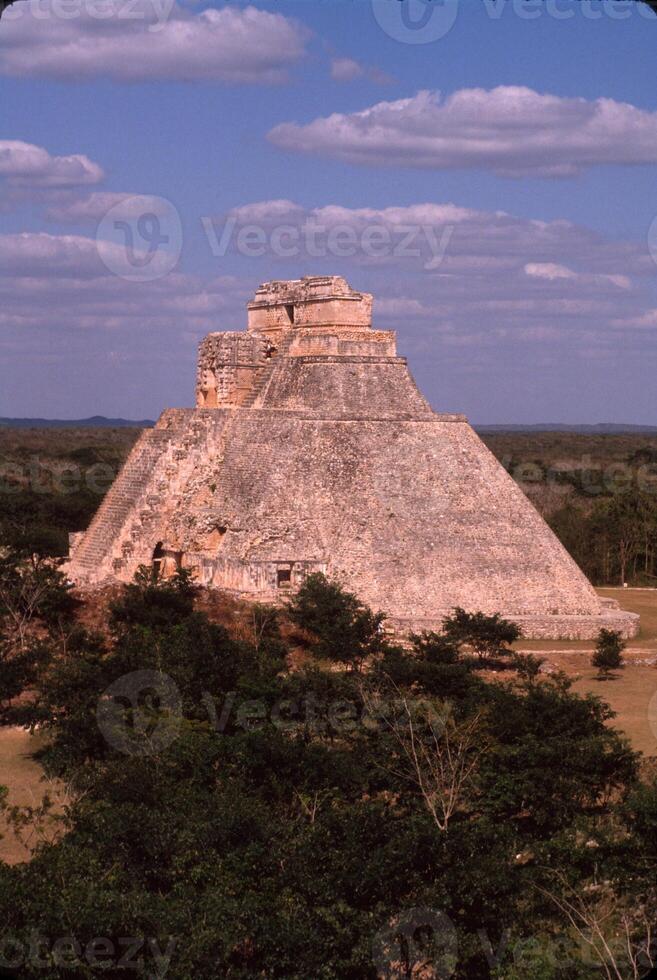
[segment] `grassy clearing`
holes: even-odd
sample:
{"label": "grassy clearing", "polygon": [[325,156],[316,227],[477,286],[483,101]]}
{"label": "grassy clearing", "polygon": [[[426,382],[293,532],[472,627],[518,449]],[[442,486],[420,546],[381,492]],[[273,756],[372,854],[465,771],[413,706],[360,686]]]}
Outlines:
{"label": "grassy clearing", "polygon": [[626,666],[609,681],[598,681],[596,670],[590,666],[590,657],[595,644],[591,641],[520,641],[517,648],[543,655],[550,663],[575,678],[574,689],[579,694],[593,693],[608,703],[618,716],[612,722],[613,726],[627,735],[635,748],[648,756],[657,756],[657,667],[640,662],[657,656],[657,590],[601,588],[597,590],[601,596],[617,599],[622,609],[641,614],[641,633],[629,642],[625,654]]}
{"label": "grassy clearing", "polygon": [[628,643],[629,647],[638,647],[657,650],[657,590],[643,589],[599,588],[598,592],[601,596],[616,599],[624,610],[637,613],[641,616],[641,631],[638,637]]}
{"label": "grassy clearing", "polygon": [[[47,791],[54,788],[44,781],[42,768],[32,755],[41,747],[42,742],[38,736],[33,736],[21,728],[2,728],[0,732],[0,784],[9,787],[9,803],[16,805],[38,805]],[[11,865],[30,859],[30,851],[14,834],[0,817],[0,859]]]}
{"label": "grassy clearing", "polygon": [[587,665],[579,671],[579,678],[574,685],[574,690],[579,694],[593,693],[609,704],[617,716],[611,723],[613,727],[623,732],[630,740],[634,748],[642,752],[647,756],[657,756],[657,668],[628,663],[623,669],[615,674],[613,679],[606,681],[598,681],[596,670]]}

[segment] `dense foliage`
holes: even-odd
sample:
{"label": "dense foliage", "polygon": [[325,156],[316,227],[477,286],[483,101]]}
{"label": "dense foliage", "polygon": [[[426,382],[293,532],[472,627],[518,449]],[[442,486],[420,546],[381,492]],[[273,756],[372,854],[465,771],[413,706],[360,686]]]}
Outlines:
{"label": "dense foliage", "polygon": [[589,578],[596,583],[621,585],[625,583],[654,584],[657,579],[657,495],[631,488],[622,492],[598,499],[589,508],[573,500],[557,511],[550,518],[551,527]]}
{"label": "dense foliage", "polygon": [[480,612],[470,613],[458,606],[451,615],[443,620],[443,634],[457,645],[467,645],[481,661],[500,658],[511,654],[510,646],[521,636],[521,630],[517,625],[505,619],[498,614],[486,615]]}
{"label": "dense foliage", "polygon": [[128,451],[138,434],[138,429],[0,429],[0,542],[24,553],[44,556],[60,556],[68,553],[68,532],[84,530],[116,475]]}
{"label": "dense foliage", "polygon": [[382,635],[385,615],[380,612],[375,614],[353,594],[345,590],[339,583],[330,581],[321,572],[307,576],[303,588],[293,597],[288,605],[288,614],[291,620],[309,634],[309,646],[317,657],[354,669],[359,670],[366,659],[383,649]]}
{"label": "dense foliage", "polygon": [[[144,574],[113,603],[107,630],[92,634],[68,614],[49,614],[50,593],[44,597],[35,637],[39,650],[22,699],[6,709],[6,720],[38,723],[50,738],[42,764],[69,786],[69,801],[57,839],[40,843],[30,864],[0,868],[0,956],[22,977],[136,976],[135,955],[142,958],[142,976],[253,978],[354,978],[440,976],[463,978],[584,978],[644,975],[647,961],[632,965],[654,915],[657,788],[638,779],[637,757],[607,723],[610,711],[595,698],[575,696],[563,676],[489,681],[451,636],[425,634],[407,651],[382,638],[374,614],[334,583],[313,580],[292,607],[303,610],[306,648],[291,650],[299,623],[285,624],[282,612],[257,606],[248,633],[239,634],[199,611],[195,591],[185,576],[161,583]],[[333,616],[340,625],[337,664],[326,665]],[[595,949],[615,960],[621,973],[603,972]],[[55,581],[56,606],[67,594]],[[594,949],[578,936],[577,929],[592,937]]]}

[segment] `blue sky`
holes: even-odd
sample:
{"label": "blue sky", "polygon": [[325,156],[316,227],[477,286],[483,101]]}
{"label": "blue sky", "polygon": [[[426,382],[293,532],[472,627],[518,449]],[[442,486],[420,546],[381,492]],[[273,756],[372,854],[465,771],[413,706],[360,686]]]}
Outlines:
{"label": "blue sky", "polygon": [[[154,417],[166,406],[192,404],[196,343],[207,331],[244,327],[246,302],[261,280],[335,271],[375,296],[375,324],[395,329],[415,376],[437,411],[465,411],[474,422],[656,422],[657,308],[651,225],[657,213],[657,94],[651,85],[657,48],[657,17],[628,0],[489,0],[408,0],[408,17],[428,16],[425,29],[403,23],[398,0],[278,0],[274,3],[167,6],[166,0],[103,0],[108,16],[98,16],[101,0],[23,0],[0,23],[0,77],[4,92],[0,146],[0,415],[70,417],[97,414]],[[137,224],[140,214],[154,214],[160,234],[170,237],[142,276],[120,256],[126,227],[145,250]],[[263,254],[244,254],[235,237],[245,227],[260,229]],[[212,250],[208,227],[218,236],[232,227],[228,249]],[[374,255],[363,244],[369,234],[389,236]],[[340,255],[329,242],[331,228],[350,242]],[[319,254],[308,254],[308,226],[321,236]],[[281,256],[276,236],[292,254]]]}

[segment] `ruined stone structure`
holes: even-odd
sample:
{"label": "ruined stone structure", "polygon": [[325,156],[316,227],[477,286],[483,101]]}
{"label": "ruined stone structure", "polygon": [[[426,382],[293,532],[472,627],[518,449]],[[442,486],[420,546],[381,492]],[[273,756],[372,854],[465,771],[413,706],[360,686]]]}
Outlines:
{"label": "ruined stone structure", "polygon": [[634,635],[639,619],[600,598],[515,483],[460,415],[435,414],[416,387],[404,358],[396,355],[395,333],[371,328],[372,296],[354,291],[341,277],[308,277],[298,281],[265,283],[248,306],[248,332],[210,333],[200,345],[196,409],[165,410],[154,429],[144,431],[86,533],[73,536],[68,572],[73,580],[87,585],[130,580],[139,565],[155,563],[165,575],[182,566],[192,569],[199,583],[262,601],[277,601],[299,586],[307,574],[320,570],[338,578],[376,609],[384,609],[397,629],[438,628],[443,617],[458,605],[472,611],[499,612],[519,623],[527,637],[591,638],[603,626]]}

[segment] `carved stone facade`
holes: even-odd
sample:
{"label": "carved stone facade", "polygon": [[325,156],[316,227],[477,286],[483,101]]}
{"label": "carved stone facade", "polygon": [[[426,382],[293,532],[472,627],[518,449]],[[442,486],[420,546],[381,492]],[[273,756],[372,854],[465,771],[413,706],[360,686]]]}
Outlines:
{"label": "carved stone facade", "polygon": [[262,333],[276,339],[293,328],[310,328],[315,331],[330,328],[340,331],[352,328],[368,329],[371,325],[372,295],[354,291],[342,277],[307,277],[300,280],[267,282],[259,287],[253,300],[248,305],[248,330]]}
{"label": "carved stone facade", "polygon": [[261,285],[249,307],[248,332],[209,334],[200,346],[196,409],[168,409],[153,429],[144,431],[86,533],[74,539],[68,569],[72,579],[90,585],[111,580],[130,581],[138,565],[154,562],[164,575],[182,566],[192,569],[199,583],[263,601],[278,601],[297,588],[309,572],[323,571],[340,579],[374,608],[385,610],[398,630],[436,628],[455,605],[514,618],[528,637],[591,638],[604,626],[634,636],[639,619],[599,596],[515,483],[479,439],[462,415],[435,414],[417,389],[403,358],[396,355],[395,334],[371,329],[371,296],[353,291],[340,277],[320,277]]}
{"label": "carved stone facade", "polygon": [[214,408],[242,404],[276,349],[271,342],[256,333],[246,334],[227,332],[209,334],[200,345],[197,378],[197,408]]}

